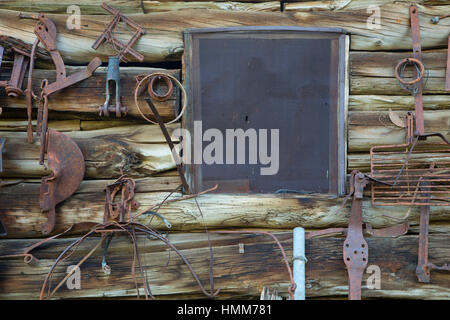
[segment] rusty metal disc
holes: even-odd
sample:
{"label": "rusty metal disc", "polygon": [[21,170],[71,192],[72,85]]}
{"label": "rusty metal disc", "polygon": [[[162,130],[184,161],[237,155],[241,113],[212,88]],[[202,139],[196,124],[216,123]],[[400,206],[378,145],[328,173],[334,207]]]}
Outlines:
{"label": "rusty metal disc", "polygon": [[84,177],[85,171],[85,166],[83,154],[76,143],[69,137],[57,131],[48,129],[47,138],[47,148],[48,166],[52,173],[48,176],[42,178],[40,197],[40,206],[43,212],[47,213],[48,219],[46,223],[42,224],[41,229],[43,234],[48,234],[53,230],[55,223],[55,206],[71,196],[76,191]]}

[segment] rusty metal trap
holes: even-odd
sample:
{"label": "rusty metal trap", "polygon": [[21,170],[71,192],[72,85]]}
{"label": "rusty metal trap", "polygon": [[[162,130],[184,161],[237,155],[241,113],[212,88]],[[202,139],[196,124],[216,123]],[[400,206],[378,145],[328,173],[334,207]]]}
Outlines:
{"label": "rusty metal trap", "polygon": [[413,136],[413,116],[409,113],[407,117],[407,135],[405,144],[377,146],[371,148],[370,154],[371,176],[382,183],[373,183],[371,189],[372,205],[381,206],[450,206],[450,145],[444,142],[421,140],[419,136]]}

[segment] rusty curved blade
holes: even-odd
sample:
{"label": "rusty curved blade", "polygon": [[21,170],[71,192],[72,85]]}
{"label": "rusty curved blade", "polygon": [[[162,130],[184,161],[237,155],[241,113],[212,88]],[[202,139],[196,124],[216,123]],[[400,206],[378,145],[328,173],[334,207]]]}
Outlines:
{"label": "rusty curved blade", "polygon": [[47,150],[48,166],[52,171],[51,175],[42,178],[40,194],[40,206],[43,212],[47,213],[48,221],[41,226],[42,234],[48,234],[53,230],[55,223],[55,206],[71,196],[76,191],[84,177],[85,169],[84,158],[79,148],[75,142],[67,136],[57,131],[52,130],[48,130],[47,137]]}

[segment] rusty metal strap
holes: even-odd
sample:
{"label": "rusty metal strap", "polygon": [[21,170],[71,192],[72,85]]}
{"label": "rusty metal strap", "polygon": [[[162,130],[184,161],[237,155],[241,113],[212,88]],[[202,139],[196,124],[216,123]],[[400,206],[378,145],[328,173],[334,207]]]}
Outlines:
{"label": "rusty metal strap", "polygon": [[181,165],[181,160],[177,152],[173,143],[166,127],[162,118],[151,100],[152,99],[145,98],[146,101],[151,110],[154,115],[169,146],[177,168],[185,193],[189,193],[189,187],[185,177],[183,168]]}
{"label": "rusty metal strap", "polygon": [[[422,62],[421,40],[420,33],[420,28],[419,15],[417,6],[413,5],[410,8],[410,19],[412,36],[413,46],[413,58],[418,60],[418,61]],[[418,135],[424,135],[424,123],[423,110],[422,87],[422,83],[418,84],[417,91],[414,96],[415,109],[416,121],[416,129]],[[415,76],[418,77],[417,71]]]}
{"label": "rusty metal strap", "polygon": [[447,59],[446,76],[446,82],[445,89],[446,91],[450,91],[450,36],[449,34],[448,41]]}

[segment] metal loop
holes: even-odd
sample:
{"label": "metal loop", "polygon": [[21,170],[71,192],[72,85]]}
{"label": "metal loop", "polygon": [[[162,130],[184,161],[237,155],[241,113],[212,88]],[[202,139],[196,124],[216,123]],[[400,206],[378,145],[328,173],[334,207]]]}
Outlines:
{"label": "metal loop", "polygon": [[[395,76],[399,82],[402,88],[411,92],[415,95],[418,91],[418,87],[422,80],[425,73],[425,68],[423,64],[420,60],[413,58],[407,58],[399,61],[395,68]],[[413,65],[416,69],[417,73],[417,77],[411,81],[407,81],[402,78],[404,70],[409,65]]]}
{"label": "metal loop", "polygon": [[[152,77],[149,84],[148,85],[148,92],[151,98],[152,98],[157,101],[162,102],[166,101],[172,96],[173,90],[173,86],[172,82],[170,78],[166,76],[156,76]],[[162,95],[158,93],[154,90],[154,87],[156,83],[156,80],[162,80],[166,83],[168,88],[166,93]]]}
{"label": "metal loop", "polygon": [[159,72],[155,73],[153,73],[148,75],[144,77],[140,80],[136,76],[137,85],[135,89],[134,96],[135,104],[141,116],[147,121],[153,124],[159,124],[156,122],[151,120],[144,115],[140,107],[139,106],[137,98],[138,98],[138,93],[140,89],[140,88],[149,78],[157,76],[165,76],[171,79],[179,87],[182,92],[183,98],[183,106],[181,111],[179,115],[174,119],[164,124],[166,125],[171,124],[177,121],[181,118],[184,113],[187,106],[187,94],[184,88],[178,79],[171,75]]}

